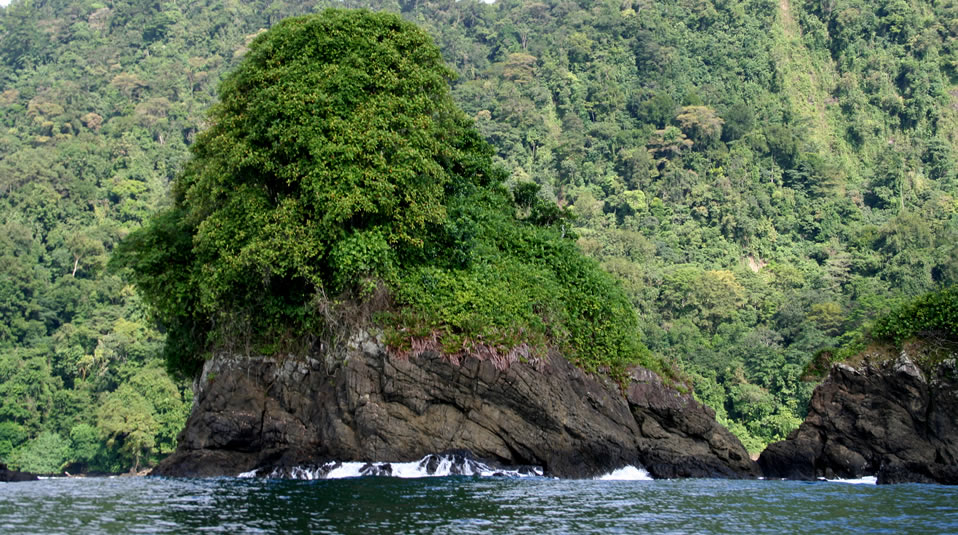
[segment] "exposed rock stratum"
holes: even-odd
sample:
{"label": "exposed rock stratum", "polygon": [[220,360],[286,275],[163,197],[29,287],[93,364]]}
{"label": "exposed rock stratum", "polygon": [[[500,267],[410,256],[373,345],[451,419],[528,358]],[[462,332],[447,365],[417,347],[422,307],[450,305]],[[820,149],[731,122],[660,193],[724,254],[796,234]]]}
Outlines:
{"label": "exposed rock stratum", "polygon": [[173,476],[237,475],[241,472],[315,464],[330,461],[414,461],[428,454],[456,450],[502,465],[542,467],[547,475],[575,478],[592,477],[626,465],[643,465],[653,477],[756,477],[759,471],[737,438],[716,422],[712,410],[666,384],[655,374],[639,366],[630,370],[627,386],[584,372],[559,355],[501,366],[472,356],[449,359],[429,350],[403,358],[390,355],[376,339],[365,334],[347,355],[330,363],[323,359],[219,356],[208,361],[196,382],[194,406],[175,452],[155,469],[152,475]]}

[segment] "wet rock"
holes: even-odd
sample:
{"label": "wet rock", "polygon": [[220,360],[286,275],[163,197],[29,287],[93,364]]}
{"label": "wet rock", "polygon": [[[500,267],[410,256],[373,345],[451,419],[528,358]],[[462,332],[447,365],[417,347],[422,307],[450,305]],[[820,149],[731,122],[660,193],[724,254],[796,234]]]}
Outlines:
{"label": "wet rock", "polygon": [[392,475],[392,467],[390,463],[367,463],[360,469],[360,473],[364,476],[377,476],[388,477]]}
{"label": "wet rock", "polygon": [[795,479],[877,477],[879,483],[923,482],[929,483],[958,484],[958,386],[953,361],[946,361],[930,372],[930,378],[905,352],[900,357],[880,364],[855,367],[842,364],[834,366],[828,377],[813,393],[807,417],[803,424],[784,441],[772,444],[761,454],[758,462],[767,477]]}
{"label": "wet rock", "polygon": [[715,421],[713,412],[690,397],[662,383],[658,376],[640,367],[632,370],[628,387],[584,373],[559,355],[535,362],[516,362],[502,370],[490,361],[466,356],[454,364],[430,351],[404,359],[390,356],[368,336],[356,336],[346,360],[328,369],[325,362],[314,360],[221,357],[209,360],[195,386],[195,403],[176,452],[155,468],[153,475],[176,476],[234,475],[256,469],[258,473],[282,473],[284,467],[322,464],[328,461],[411,462],[433,453],[460,450],[470,457],[505,466],[541,466],[548,475],[575,478],[592,477],[626,465],[644,465],[654,477],[755,477],[759,471],[737,439]]}

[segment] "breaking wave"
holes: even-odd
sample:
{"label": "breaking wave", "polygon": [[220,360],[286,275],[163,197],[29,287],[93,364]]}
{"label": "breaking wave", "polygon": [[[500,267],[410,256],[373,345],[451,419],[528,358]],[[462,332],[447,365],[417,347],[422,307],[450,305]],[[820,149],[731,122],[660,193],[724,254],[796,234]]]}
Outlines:
{"label": "breaking wave", "polygon": [[825,479],[825,481],[836,483],[854,484],[861,485],[877,485],[877,476],[865,476],[857,479]]}
{"label": "breaking wave", "polygon": [[595,479],[602,480],[618,480],[641,481],[649,480],[650,481],[653,479],[645,469],[633,466],[625,466],[609,473],[598,477]]}
{"label": "breaking wave", "polygon": [[317,480],[322,479],[337,479],[374,476],[385,477],[412,478],[455,476],[506,477],[541,477],[544,471],[539,467],[497,467],[474,459],[466,453],[448,453],[446,454],[429,454],[418,461],[410,462],[348,462],[332,461],[320,464],[288,467],[257,469],[239,474],[240,479],[258,477],[277,479]]}

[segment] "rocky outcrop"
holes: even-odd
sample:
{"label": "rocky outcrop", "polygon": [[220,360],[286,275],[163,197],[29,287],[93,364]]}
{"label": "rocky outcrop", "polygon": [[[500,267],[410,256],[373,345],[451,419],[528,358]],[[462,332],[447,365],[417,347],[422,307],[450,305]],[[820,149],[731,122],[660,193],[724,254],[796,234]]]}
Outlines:
{"label": "rocky outcrop", "polygon": [[195,403],[175,453],[154,469],[154,476],[212,476],[338,461],[416,461],[431,453],[459,450],[500,465],[541,466],[548,475],[577,478],[594,476],[627,465],[642,465],[655,477],[756,477],[758,469],[738,440],[715,421],[713,412],[690,397],[664,385],[657,375],[639,367],[631,370],[630,384],[624,391],[617,383],[589,375],[556,354],[537,362],[516,362],[500,368],[491,361],[466,356],[453,362],[431,351],[403,358],[389,356],[375,340],[367,337],[347,358],[333,365],[314,359],[238,358],[220,357],[208,361],[195,386]]}
{"label": "rocky outcrop", "polygon": [[879,483],[919,482],[958,484],[958,370],[953,358],[924,371],[912,359],[906,351],[896,359],[890,359],[880,364],[863,364],[854,367],[844,364],[834,366],[826,380],[814,390],[805,422],[784,441],[772,444],[760,455],[759,463],[766,477],[796,479],[877,477]]}
{"label": "rocky outcrop", "polygon": [[38,476],[35,474],[24,472],[20,472],[15,470],[11,470],[4,464],[0,462],[0,482],[14,482],[33,481],[38,480]]}

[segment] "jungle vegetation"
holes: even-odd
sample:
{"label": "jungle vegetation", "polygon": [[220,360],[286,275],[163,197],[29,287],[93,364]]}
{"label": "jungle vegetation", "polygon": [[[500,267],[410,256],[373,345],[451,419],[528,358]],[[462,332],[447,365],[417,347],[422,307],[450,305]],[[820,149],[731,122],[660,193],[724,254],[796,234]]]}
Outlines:
{"label": "jungle vegetation", "polygon": [[167,331],[166,357],[171,369],[193,377],[210,353],[282,354],[310,352],[328,331],[359,328],[336,309],[369,303],[369,321],[387,329],[388,343],[399,352],[427,339],[444,353],[482,352],[493,358],[528,358],[554,349],[589,370],[619,375],[629,363],[666,371],[640,342],[636,313],[615,279],[577,249],[560,210],[537,197],[537,184],[519,185],[512,194],[503,186],[504,172],[492,165],[493,150],[453,102],[447,82],[452,75],[429,35],[393,13],[330,9],[315,15],[287,18],[252,42],[240,66],[225,77],[206,129],[192,146],[192,157],[172,184],[173,204],[125,239],[115,251],[116,263],[125,267]]}
{"label": "jungle vegetation", "polygon": [[[636,339],[692,379],[695,392],[753,450],[783,436],[801,420],[812,384],[801,381],[802,371],[816,353],[860,339],[877,317],[918,296],[954,285],[958,276],[958,179],[955,166],[958,102],[958,2],[922,0],[744,0],[435,2],[426,0],[171,2],[15,0],[0,12],[0,459],[13,466],[40,472],[62,469],[120,471],[151,463],[171,449],[189,406],[188,382],[165,372],[164,353],[171,335],[185,344],[211,341],[190,339],[137,290],[129,268],[108,266],[116,246],[150,221],[176,229],[186,216],[176,199],[214,170],[187,160],[216,143],[237,141],[209,120],[231,104],[218,98],[217,86],[244,61],[258,35],[288,17],[340,6],[397,12],[433,37],[450,72],[451,100],[441,106],[465,112],[445,121],[450,150],[477,155],[468,164],[486,169],[487,185],[460,169],[444,168],[443,213],[425,210],[415,222],[350,227],[341,250],[298,251],[325,259],[320,273],[301,272],[338,292],[368,272],[409,291],[394,298],[425,311],[429,296],[488,290],[489,276],[523,276],[521,267],[543,260],[530,244],[570,242],[616,277],[636,316]],[[225,295],[221,283],[243,274],[242,262],[274,252],[252,237],[234,265],[211,274],[207,294],[191,294],[194,317],[206,317],[223,298],[240,313],[245,297]],[[460,322],[447,340],[451,349],[486,327],[504,343],[516,336],[473,309],[467,315],[453,308],[441,313]],[[424,234],[470,245],[465,251],[444,247],[444,266],[422,262]],[[488,203],[459,203],[455,183],[474,188]],[[441,324],[437,317],[395,318],[396,323],[430,328]],[[445,271],[466,262],[475,274],[451,283]],[[367,255],[382,244],[403,244],[396,257]],[[496,258],[505,251],[521,259],[499,270]],[[497,224],[517,229],[514,234],[487,234]],[[285,273],[300,273],[303,265],[276,265]],[[548,254],[570,255],[564,244]],[[494,209],[512,201],[510,214]],[[561,299],[551,287],[543,299]]]}

